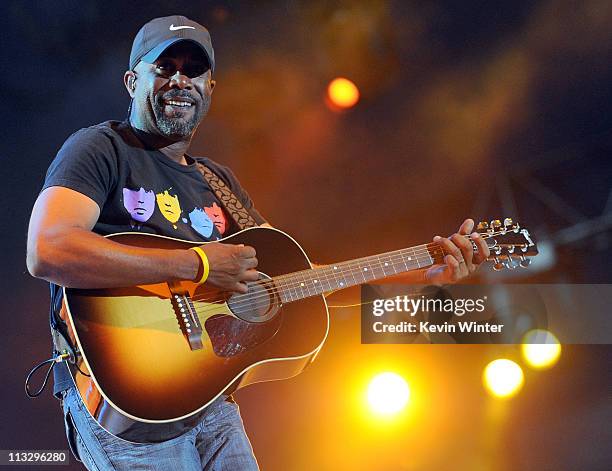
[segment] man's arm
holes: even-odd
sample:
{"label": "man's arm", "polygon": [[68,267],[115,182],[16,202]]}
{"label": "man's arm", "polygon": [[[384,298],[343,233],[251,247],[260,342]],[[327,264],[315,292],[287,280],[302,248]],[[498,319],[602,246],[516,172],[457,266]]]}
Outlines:
{"label": "man's arm", "polygon": [[[56,186],[45,189],[39,196],[33,208],[28,232],[27,255],[28,270],[32,275],[66,287],[85,288],[105,288],[164,282],[171,280],[192,280],[196,277],[200,262],[197,254],[192,250],[169,250],[131,247],[116,242],[91,232],[100,214],[100,209],[95,201],[77,191]],[[210,262],[210,274],[207,282],[222,289],[241,292],[246,292],[245,281],[257,279],[255,251],[252,247],[214,243],[203,246]]]}

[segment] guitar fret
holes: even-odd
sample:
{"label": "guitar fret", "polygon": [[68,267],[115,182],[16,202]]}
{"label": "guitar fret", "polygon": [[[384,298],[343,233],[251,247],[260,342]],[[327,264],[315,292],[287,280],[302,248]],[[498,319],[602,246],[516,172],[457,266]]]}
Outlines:
{"label": "guitar fret", "polygon": [[[369,274],[367,270],[367,267],[359,267],[361,268],[360,272],[364,279],[364,283],[368,281],[368,276],[366,275],[370,275]],[[370,277],[369,279],[371,279]]]}
{"label": "guitar fret", "polygon": [[394,275],[398,273],[390,257],[388,257],[384,260],[383,271],[387,276],[392,276],[386,272],[384,268],[385,266],[389,267],[393,269],[393,273],[392,274]]}
{"label": "guitar fret", "polygon": [[307,294],[307,296],[311,296],[312,295],[309,284],[309,280],[306,278],[306,274],[303,272],[301,277],[302,279],[302,286],[303,290],[305,290]]}
{"label": "guitar fret", "polygon": [[417,265],[419,269],[421,268],[421,264],[420,263],[419,258],[420,257],[416,256],[416,253],[414,249],[412,249],[412,256],[415,257]]}
{"label": "guitar fret", "polygon": [[283,302],[289,302],[360,284],[432,265],[434,261],[427,245],[421,245],[415,247],[362,258],[314,269],[305,270],[291,274],[281,276],[276,281]]}
{"label": "guitar fret", "polygon": [[332,266],[332,273],[334,277],[334,279],[336,283],[336,289],[343,288],[344,288],[346,283],[343,278],[341,279],[338,275],[340,274],[337,265]]}
{"label": "guitar fret", "polygon": [[378,277],[378,278],[382,278],[386,276],[382,262],[382,261],[378,255],[377,257],[377,263],[379,266],[378,270],[379,269],[381,273]]}
{"label": "guitar fret", "polygon": [[295,300],[291,298],[291,294],[289,290],[286,286],[282,286],[285,284],[279,281],[276,285],[279,290],[279,296],[281,300],[282,303],[287,303],[293,301]]}
{"label": "guitar fret", "polygon": [[[328,286],[328,291],[333,291],[331,280],[329,277],[329,275],[327,274],[324,281],[326,281]],[[329,269],[324,269],[324,271],[322,271],[322,274],[329,272]]]}
{"label": "guitar fret", "polygon": [[313,276],[312,281],[313,293],[316,295],[321,294],[321,285],[316,277],[317,276]]}
{"label": "guitar fret", "polygon": [[300,299],[300,297],[298,291],[298,287],[297,283],[294,282],[293,285],[293,290],[295,293],[295,300]]}
{"label": "guitar fret", "polygon": [[[353,271],[353,267],[350,267],[350,273],[353,279],[354,284],[358,284],[358,282]],[[358,266],[357,269],[359,268]],[[365,279],[364,280],[365,282]]]}
{"label": "guitar fret", "polygon": [[298,297],[298,299],[302,298],[304,297],[304,293],[301,284],[302,283],[299,278],[300,273],[298,272],[295,277],[295,290]]}
{"label": "guitar fret", "polygon": [[408,271],[409,269],[409,268],[403,253],[401,255],[402,261],[405,267],[405,271]]}

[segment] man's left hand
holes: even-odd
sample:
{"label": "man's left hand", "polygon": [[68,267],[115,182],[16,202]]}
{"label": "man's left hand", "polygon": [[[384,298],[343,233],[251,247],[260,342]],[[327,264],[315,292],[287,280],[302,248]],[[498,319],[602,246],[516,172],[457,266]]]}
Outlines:
{"label": "man's left hand", "polygon": [[[438,264],[434,265],[425,271],[425,282],[439,285],[443,284],[454,283],[474,273],[482,262],[486,260],[490,253],[489,249],[484,239],[476,232],[472,232],[474,228],[474,221],[471,219],[466,219],[459,228],[458,232],[447,238],[437,236],[433,238],[433,241],[441,246],[447,254],[444,258],[444,264]],[[472,240],[476,245],[479,250],[475,253],[472,245]]]}

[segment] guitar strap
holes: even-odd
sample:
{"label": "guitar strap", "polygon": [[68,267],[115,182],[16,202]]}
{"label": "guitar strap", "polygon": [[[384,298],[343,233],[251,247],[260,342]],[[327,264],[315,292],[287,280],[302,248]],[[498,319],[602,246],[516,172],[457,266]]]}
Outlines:
{"label": "guitar strap", "polygon": [[247,228],[259,226],[252,216],[222,179],[209,168],[200,162],[196,161],[197,167],[203,178],[209,185],[217,197],[229,214],[239,229],[240,230]]}

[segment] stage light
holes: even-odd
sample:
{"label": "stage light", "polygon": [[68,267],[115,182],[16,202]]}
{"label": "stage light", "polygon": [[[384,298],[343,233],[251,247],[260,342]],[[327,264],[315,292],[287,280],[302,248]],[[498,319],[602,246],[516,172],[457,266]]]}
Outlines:
{"label": "stage light", "polygon": [[390,372],[385,372],[375,376],[370,382],[368,387],[367,394],[368,403],[373,411],[382,415],[391,415],[399,412],[407,405],[410,395],[410,390],[408,384],[400,375]]}
{"label": "stage light", "polygon": [[332,105],[338,108],[345,109],[353,107],[358,102],[360,95],[358,88],[353,82],[345,78],[337,78],[332,80],[328,86],[328,98]]}
{"label": "stage light", "polygon": [[486,366],[483,375],[483,381],[486,388],[493,396],[500,398],[508,398],[514,396],[522,387],[524,380],[523,372],[520,366],[516,363],[507,359],[499,359],[491,362]]}
{"label": "stage light", "polygon": [[547,330],[539,329],[529,331],[525,334],[521,348],[522,354],[526,362],[532,367],[536,369],[545,369],[553,366],[559,359],[561,352],[561,346],[556,336]]}

